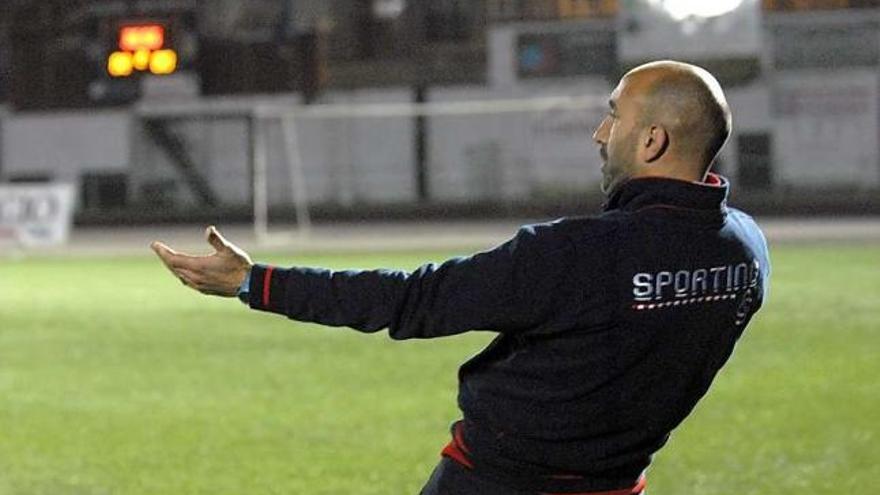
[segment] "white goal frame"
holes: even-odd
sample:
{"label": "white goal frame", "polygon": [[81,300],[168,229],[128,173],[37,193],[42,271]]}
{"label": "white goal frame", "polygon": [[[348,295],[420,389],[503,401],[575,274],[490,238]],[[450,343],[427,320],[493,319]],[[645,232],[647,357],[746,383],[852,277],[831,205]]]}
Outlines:
{"label": "white goal frame", "polygon": [[583,96],[559,96],[443,102],[407,103],[329,104],[298,105],[287,107],[280,107],[276,105],[256,105],[253,115],[255,120],[253,153],[254,172],[253,188],[254,234],[259,243],[266,244],[290,239],[291,233],[270,233],[268,225],[268,198],[266,142],[265,135],[266,126],[260,123],[275,120],[281,125],[295,211],[297,232],[301,236],[309,236],[312,224],[309,208],[309,201],[297,129],[297,122],[313,119],[336,119],[462,115],[495,114],[531,112],[543,112],[562,107],[566,110],[596,108],[597,104],[604,106],[607,100],[593,95]]}

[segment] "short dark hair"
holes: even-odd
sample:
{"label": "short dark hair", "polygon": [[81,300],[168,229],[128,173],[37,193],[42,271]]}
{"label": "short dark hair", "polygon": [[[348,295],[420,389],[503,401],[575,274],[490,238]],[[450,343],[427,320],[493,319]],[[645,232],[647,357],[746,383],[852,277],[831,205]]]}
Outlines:
{"label": "short dark hair", "polygon": [[698,158],[708,168],[731,134],[732,121],[730,111],[720,86],[713,76],[704,69],[692,65],[675,62],[657,62],[638,67],[632,72],[651,71],[656,70],[656,78],[652,79],[647,92],[647,107],[643,116],[646,124],[659,122],[663,124],[671,134],[670,138],[677,140],[680,148]]}

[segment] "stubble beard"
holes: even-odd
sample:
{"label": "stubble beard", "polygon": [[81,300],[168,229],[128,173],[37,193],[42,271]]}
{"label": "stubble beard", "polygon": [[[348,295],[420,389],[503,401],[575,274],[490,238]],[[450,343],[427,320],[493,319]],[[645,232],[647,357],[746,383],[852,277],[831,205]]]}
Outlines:
{"label": "stubble beard", "polygon": [[609,198],[619,186],[630,179],[634,173],[634,168],[635,152],[632,156],[619,158],[606,154],[607,158],[602,169],[602,181],[600,189]]}
{"label": "stubble beard", "polygon": [[602,175],[602,179],[600,184],[600,188],[601,192],[607,196],[609,193],[609,188],[611,180],[611,174],[610,176],[611,167],[609,162],[609,158],[607,150],[607,146],[600,147],[600,156],[602,160],[602,165],[600,171]]}
{"label": "stubble beard", "polygon": [[[611,178],[607,171],[603,169],[602,174],[602,180],[600,185],[600,189],[603,194],[607,196],[610,194],[610,189]],[[607,162],[605,166],[607,167]]]}

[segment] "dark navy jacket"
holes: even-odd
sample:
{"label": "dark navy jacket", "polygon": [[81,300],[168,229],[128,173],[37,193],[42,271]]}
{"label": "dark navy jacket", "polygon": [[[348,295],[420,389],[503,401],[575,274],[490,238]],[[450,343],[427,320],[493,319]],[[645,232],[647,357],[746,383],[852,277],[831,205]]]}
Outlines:
{"label": "dark navy jacket", "polygon": [[280,269],[257,264],[251,273],[250,307],[283,314],[293,319],[372,332],[386,328],[393,339],[441,337],[478,329],[499,333],[489,346],[459,369],[462,446],[474,468],[505,482],[546,491],[604,490],[632,486],[676,426],[688,415],[733,351],[735,343],[766,296],[770,268],[765,238],[751,217],[726,205],[728,186],[725,179],[712,175],[707,183],[651,178],[630,180],[614,192],[603,214],[522,227],[513,239],[489,251],[424,266],[411,273],[396,270],[334,271],[317,268]]}

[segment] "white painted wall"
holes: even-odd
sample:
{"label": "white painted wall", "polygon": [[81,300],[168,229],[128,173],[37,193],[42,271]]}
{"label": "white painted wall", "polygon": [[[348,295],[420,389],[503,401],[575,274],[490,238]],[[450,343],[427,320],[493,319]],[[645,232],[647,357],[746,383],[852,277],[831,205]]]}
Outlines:
{"label": "white painted wall", "polygon": [[[298,147],[303,166],[308,197],[311,202],[333,202],[345,205],[368,202],[393,202],[408,201],[415,198],[413,133],[414,126],[412,117],[392,117],[388,118],[295,119]],[[200,171],[223,202],[230,204],[248,204],[251,194],[250,145],[251,135],[246,118],[218,119],[223,109],[268,107],[276,114],[295,108],[299,100],[296,94],[271,98],[260,97],[205,100],[192,102],[192,112],[205,115],[205,119],[186,119],[172,125],[183,136]],[[288,158],[288,149],[280,118],[264,118],[259,121],[267,163],[269,204],[292,204],[294,190]],[[132,173],[135,192],[147,184],[171,180],[176,184],[177,200],[186,202],[195,201],[178,173],[161,150],[142,133],[133,144]],[[325,93],[317,104],[401,103],[412,101],[412,92],[407,88],[397,88]],[[171,107],[164,114],[173,115],[181,109]]]}
{"label": "white painted wall", "polygon": [[515,86],[517,82],[516,53],[516,48],[518,30],[514,24],[500,24],[489,29],[487,36],[487,53],[488,75],[487,80],[490,86],[496,88],[507,88]]}
{"label": "white painted wall", "polygon": [[772,133],[773,123],[771,116],[771,104],[770,91],[766,81],[759,80],[749,85],[725,89],[725,93],[733,116],[733,128],[728,141],[720,153],[720,157],[724,164],[724,174],[736,185],[740,158],[737,152],[737,140],[741,134],[754,133]]}
{"label": "white painted wall", "polygon": [[[239,109],[243,112],[252,107],[259,98],[234,98],[194,99],[182,99],[178,105],[146,102],[137,109],[168,117],[181,112],[204,115],[203,119],[183,118],[170,124],[173,130],[179,134],[185,142],[200,174],[206,179],[221,202],[235,205],[248,203],[250,196],[250,176],[247,120],[242,116],[231,118],[216,118],[231,108]],[[160,147],[154,143],[139,124],[141,120],[135,119],[130,157],[131,200],[148,202],[154,200],[144,195],[146,189],[155,189],[157,184],[170,184],[170,190],[165,189],[165,194],[174,201],[186,204],[197,202],[177,169]],[[290,97],[271,100],[276,104],[292,101]]]}
{"label": "white painted wall", "polygon": [[[415,200],[415,150],[414,145],[415,125],[413,117],[405,116],[388,117],[340,118],[304,118],[296,121],[303,161],[310,193],[316,199],[330,200],[346,205],[362,202],[399,202]],[[413,99],[413,92],[408,88],[392,88],[342,92],[337,90],[323,95],[318,104],[350,105],[392,103],[410,103]],[[283,147],[280,133],[276,142]]]}
{"label": "white painted wall", "polygon": [[774,153],[777,164],[777,182],[785,185],[877,187],[880,183],[880,154],[878,150],[878,137],[880,133],[878,102],[878,91],[880,87],[880,73],[868,70],[843,70],[832,73],[824,72],[802,71],[776,74],[772,84]]}
{"label": "white painted wall", "polygon": [[535,195],[579,192],[593,188],[600,180],[600,164],[598,152],[591,140],[592,133],[606,111],[605,102],[608,90],[606,83],[567,82],[552,84],[530,81],[529,84],[505,89],[469,88],[444,88],[431,91],[431,101],[441,102],[529,98],[548,96],[572,96],[597,95],[597,106],[589,109],[556,108],[547,110],[460,116],[439,116],[431,119],[429,148],[433,190],[438,199],[455,200],[500,198],[509,199],[525,199]]}
{"label": "white painted wall", "polygon": [[132,118],[129,112],[121,110],[78,112],[14,113],[6,114],[2,123],[2,169],[3,178],[23,174],[47,174],[55,180],[67,182],[77,182],[82,173],[92,171],[109,171],[124,172],[129,168],[130,128]]}

